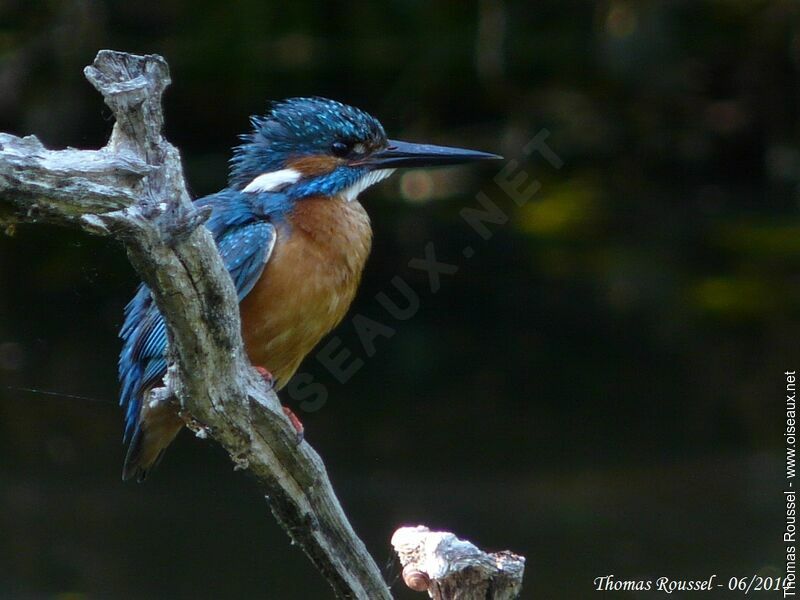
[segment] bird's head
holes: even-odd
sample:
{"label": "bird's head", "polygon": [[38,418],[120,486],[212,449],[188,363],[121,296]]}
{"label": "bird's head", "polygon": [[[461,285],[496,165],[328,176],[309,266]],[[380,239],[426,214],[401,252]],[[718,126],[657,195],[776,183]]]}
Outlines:
{"label": "bird's head", "polygon": [[380,122],[370,115],[356,108],[323,98],[293,98],[275,104],[265,117],[252,117],[253,132],[242,136],[243,143],[236,148],[231,163],[230,186],[240,191],[256,193],[282,191],[294,198],[321,195],[352,200],[367,187],[389,176],[396,168],[447,165],[479,160],[501,158],[493,154],[448,147],[402,142],[388,139]]}

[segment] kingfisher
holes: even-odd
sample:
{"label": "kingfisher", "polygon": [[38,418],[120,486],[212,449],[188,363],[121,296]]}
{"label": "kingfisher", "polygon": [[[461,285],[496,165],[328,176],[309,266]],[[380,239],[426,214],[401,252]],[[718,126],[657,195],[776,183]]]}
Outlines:
{"label": "kingfisher", "polygon": [[[341,321],[354,298],[373,241],[370,221],[357,196],[367,188],[389,177],[397,168],[438,166],[502,158],[486,152],[387,139],[382,123],[364,111],[333,100],[313,97],[288,99],[273,104],[266,115],[250,117],[252,131],[242,135],[230,161],[228,184],[222,191],[196,200],[195,205],[211,212],[206,223],[235,286],[240,304],[241,332],[249,360],[279,390],[284,387],[312,348]],[[123,468],[123,480],[135,478],[142,482],[184,425],[173,405],[144,402],[149,391],[161,385],[167,369],[167,327],[146,285],[142,284],[125,309],[120,336],[123,346],[119,360],[120,402],[125,414],[124,442],[128,446]],[[299,420],[285,408],[294,426],[301,432]]]}

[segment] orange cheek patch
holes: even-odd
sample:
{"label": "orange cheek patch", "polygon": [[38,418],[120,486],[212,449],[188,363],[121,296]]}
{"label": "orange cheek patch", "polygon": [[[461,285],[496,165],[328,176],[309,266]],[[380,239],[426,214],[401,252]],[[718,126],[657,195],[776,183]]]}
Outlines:
{"label": "orange cheek patch", "polygon": [[323,156],[309,156],[290,159],[287,163],[287,168],[293,169],[299,172],[304,176],[315,176],[329,173],[345,162],[339,158],[321,155]]}

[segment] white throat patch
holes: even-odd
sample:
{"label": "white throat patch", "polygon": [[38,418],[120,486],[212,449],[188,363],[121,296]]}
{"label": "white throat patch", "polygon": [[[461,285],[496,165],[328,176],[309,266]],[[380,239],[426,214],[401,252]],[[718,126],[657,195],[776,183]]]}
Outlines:
{"label": "white throat patch", "polygon": [[253,179],[242,191],[251,193],[275,191],[287,185],[297,182],[301,178],[301,173],[291,168],[287,168],[272,172],[264,173]]}
{"label": "white throat patch", "polygon": [[371,171],[364,176],[355,183],[341,192],[341,196],[348,202],[355,200],[362,191],[388,177],[393,173],[395,169],[381,169],[379,170]]}

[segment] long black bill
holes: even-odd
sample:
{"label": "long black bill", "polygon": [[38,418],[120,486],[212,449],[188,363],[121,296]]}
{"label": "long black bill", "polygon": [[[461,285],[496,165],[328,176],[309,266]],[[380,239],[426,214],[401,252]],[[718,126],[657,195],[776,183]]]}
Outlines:
{"label": "long black bill", "polygon": [[425,144],[419,144],[393,140],[388,140],[388,147],[369,156],[363,163],[373,168],[429,167],[458,164],[476,161],[503,159],[498,155],[466,149]]}

